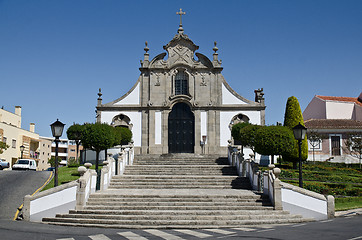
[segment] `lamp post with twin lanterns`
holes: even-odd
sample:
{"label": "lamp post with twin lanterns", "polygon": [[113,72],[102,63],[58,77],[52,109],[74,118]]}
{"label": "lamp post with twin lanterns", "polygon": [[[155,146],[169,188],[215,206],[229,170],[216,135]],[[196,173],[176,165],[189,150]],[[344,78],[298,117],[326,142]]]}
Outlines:
{"label": "lamp post with twin lanterns", "polygon": [[23,159],[23,153],[25,149],[25,146],[21,145],[20,147],[21,155],[21,159]]}
{"label": "lamp post with twin lanterns", "polygon": [[55,137],[55,142],[56,146],[55,151],[55,166],[54,183],[54,187],[58,186],[58,147],[59,139],[62,135],[62,134],[65,124],[64,124],[57,119],[57,121],[56,121],[50,125],[53,137]]}
{"label": "lamp post with twin lanterns", "polygon": [[302,140],[304,140],[307,130],[307,128],[305,127],[299,122],[300,123],[293,128],[293,133],[296,140],[298,140],[299,150],[299,187],[303,188],[302,170],[302,152],[301,148],[302,144]]}

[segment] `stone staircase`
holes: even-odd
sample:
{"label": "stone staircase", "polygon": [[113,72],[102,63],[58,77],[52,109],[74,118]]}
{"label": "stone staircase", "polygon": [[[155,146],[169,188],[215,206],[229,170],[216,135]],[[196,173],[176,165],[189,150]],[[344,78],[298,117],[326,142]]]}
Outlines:
{"label": "stone staircase", "polygon": [[247,178],[238,177],[235,168],[227,165],[227,159],[218,156],[173,155],[169,156],[136,156],[134,166],[127,166],[123,176],[114,176],[108,190],[91,195],[84,210],[70,210],[69,214],[59,214],[54,218],[44,218],[43,222],[53,224],[73,226],[84,226],[126,228],[207,228],[236,227],[265,224],[294,223],[307,221],[298,215],[290,215],[287,211],[275,211],[269,200],[258,193],[251,191],[250,184]]}

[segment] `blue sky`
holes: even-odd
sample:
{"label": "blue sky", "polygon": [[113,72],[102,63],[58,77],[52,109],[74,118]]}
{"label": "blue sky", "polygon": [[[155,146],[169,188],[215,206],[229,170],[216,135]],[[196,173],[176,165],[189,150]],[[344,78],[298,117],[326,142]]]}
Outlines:
{"label": "blue sky", "polygon": [[200,47],[198,51],[212,59],[213,42],[218,41],[219,55],[224,69],[222,73],[232,88],[247,99],[254,100],[254,89],[264,88],[266,106],[266,124],[273,124],[283,121],[285,106],[288,97],[297,96],[303,111],[314,95],[357,97],[362,90],[362,1],[356,0],[341,1],[329,0],[291,0],[189,1],[130,1],[110,0],[104,1],[75,0],[0,0],[0,81],[1,85],[0,106],[13,113],[16,105],[22,106],[23,128],[28,129],[30,121],[36,123],[36,132],[43,136],[52,136],[49,125],[58,118],[68,127],[73,123],[94,122],[98,89],[102,88],[104,103],[115,100],[127,92],[138,81],[140,61],[143,57],[144,42],[149,41],[150,59],[163,52],[163,48],[177,32],[180,17],[175,13],[181,8],[187,13],[182,19],[185,33]]}

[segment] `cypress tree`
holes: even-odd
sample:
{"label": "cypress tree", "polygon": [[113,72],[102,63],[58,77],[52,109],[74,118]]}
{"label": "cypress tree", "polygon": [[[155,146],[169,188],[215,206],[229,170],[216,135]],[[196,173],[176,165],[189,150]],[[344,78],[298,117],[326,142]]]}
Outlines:
{"label": "cypress tree", "polygon": [[[288,98],[286,106],[285,114],[284,119],[284,126],[287,127],[292,130],[293,128],[294,127],[300,123],[304,126],[304,121],[300,106],[297,98],[293,96]],[[298,141],[294,139],[294,146],[292,150],[288,153],[283,154],[283,160],[289,161],[293,162],[293,166],[296,170],[297,166],[297,162],[299,161],[299,154]],[[301,145],[302,153],[302,160],[305,161],[308,157],[308,152],[307,137],[305,137],[305,138],[302,142],[302,147]]]}

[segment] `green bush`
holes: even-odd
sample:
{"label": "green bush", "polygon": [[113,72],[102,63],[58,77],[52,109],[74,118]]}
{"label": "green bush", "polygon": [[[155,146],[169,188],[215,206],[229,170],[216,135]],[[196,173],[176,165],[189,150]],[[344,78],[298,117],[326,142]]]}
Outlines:
{"label": "green bush", "polygon": [[255,133],[255,151],[263,155],[280,155],[289,153],[293,146],[294,142],[294,137],[292,131],[285,127],[281,126],[265,126],[263,127],[259,127]]}
{"label": "green bush", "polygon": [[[286,106],[285,114],[284,119],[284,126],[289,128],[291,130],[297,125],[300,123],[304,125],[303,115],[302,114],[298,100],[296,97],[293,96],[288,98]],[[299,160],[299,152],[298,141],[294,139],[294,146],[291,151],[288,152],[282,155],[284,160],[293,162],[295,164],[292,166],[296,167],[296,164]],[[302,160],[306,160],[308,156],[308,152],[307,137],[302,141]]]}
{"label": "green bush", "polygon": [[231,134],[234,140],[241,141],[241,138],[240,133],[241,129],[251,124],[248,124],[250,123],[244,122],[242,123],[238,123],[233,125],[232,127]]}
{"label": "green bush", "polygon": [[130,143],[132,139],[132,131],[125,127],[115,127],[114,130],[115,130],[116,140],[115,145],[126,145]]}

